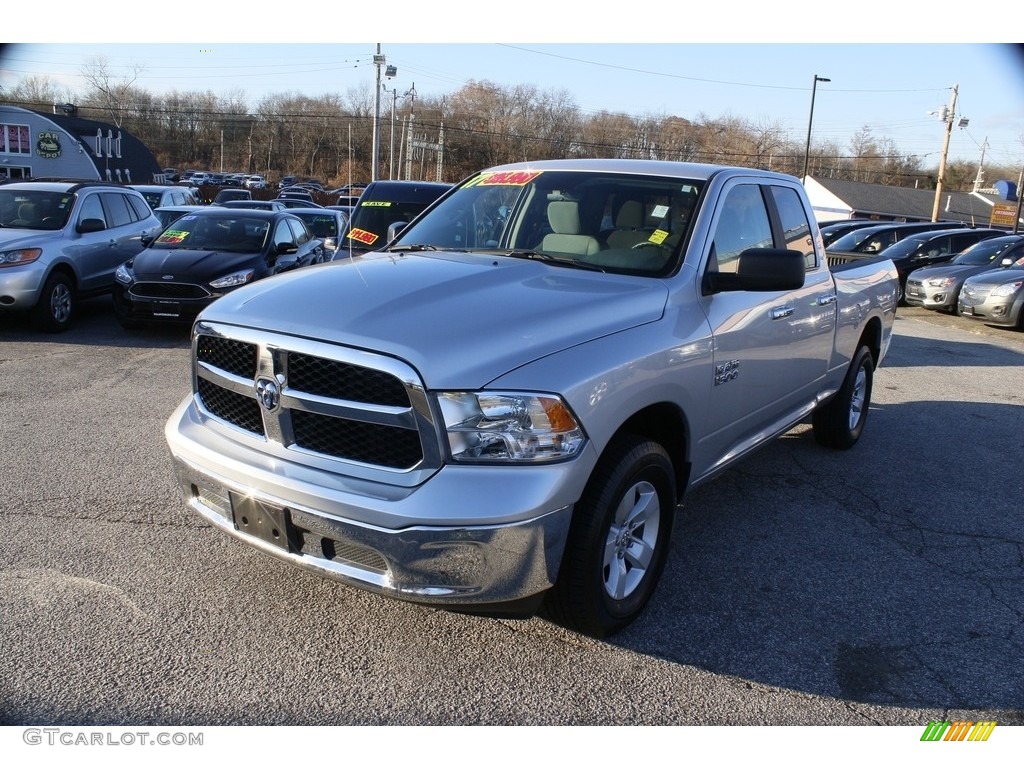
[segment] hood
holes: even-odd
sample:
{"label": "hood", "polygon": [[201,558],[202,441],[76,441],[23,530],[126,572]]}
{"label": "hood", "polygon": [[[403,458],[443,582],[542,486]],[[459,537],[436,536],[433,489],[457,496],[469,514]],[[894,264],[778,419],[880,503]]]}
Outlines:
{"label": "hood", "polygon": [[266,265],[261,255],[257,253],[240,253],[212,250],[164,249],[145,249],[134,258],[132,268],[137,280],[154,281],[160,282],[171,274],[177,282],[205,283],[236,271],[253,267],[260,273],[266,270]]}
{"label": "hood", "polygon": [[965,273],[969,275],[994,268],[989,265],[971,265],[963,264],[959,265],[943,264],[934,266],[920,268],[911,272],[910,276],[915,279],[924,280],[939,277],[954,277]]}
{"label": "hood", "polygon": [[205,309],[200,318],[348,345],[397,357],[416,367],[429,388],[477,388],[528,362],[584,342],[661,318],[669,292],[661,280],[584,271],[517,258],[439,252],[424,254],[372,254],[359,260],[334,262],[263,280],[230,293]]}
{"label": "hood", "polygon": [[39,247],[46,243],[64,238],[65,234],[63,230],[32,230],[16,228],[5,228],[0,228],[0,250],[11,250],[19,248]]}
{"label": "hood", "polygon": [[971,278],[969,282],[973,285],[983,285],[995,287],[1004,283],[1009,283],[1024,279],[1024,268],[1012,267],[1014,268],[998,268],[984,272]]}

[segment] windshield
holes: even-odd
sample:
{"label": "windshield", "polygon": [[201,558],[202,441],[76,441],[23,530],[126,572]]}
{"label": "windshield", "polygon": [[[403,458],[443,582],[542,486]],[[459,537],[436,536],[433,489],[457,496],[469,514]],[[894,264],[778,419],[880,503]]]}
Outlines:
{"label": "windshield", "polygon": [[981,241],[966,249],[953,260],[951,264],[978,266],[986,265],[998,259],[1003,252],[1018,244],[1019,240],[997,242],[989,241]]}
{"label": "windshield", "polygon": [[73,206],[74,195],[68,193],[28,190],[0,189],[0,227],[18,229],[43,230],[58,230],[63,228]]}
{"label": "windshield", "polygon": [[235,216],[216,216],[187,214],[173,222],[157,239],[151,247],[157,249],[214,250],[239,253],[258,252],[262,250],[269,228],[269,223],[267,219],[247,217],[243,215]]}
{"label": "windshield", "polygon": [[338,216],[331,214],[326,214],[292,211],[305,222],[315,238],[337,240],[339,236]]}
{"label": "windshield", "polygon": [[359,204],[352,215],[350,231],[348,235],[354,247],[379,248],[385,244],[388,227],[395,222],[409,223],[425,209],[433,200],[405,202],[386,200],[366,200]]}
{"label": "windshield", "polygon": [[925,245],[929,236],[912,236],[904,239],[891,245],[885,249],[885,256],[892,259],[896,259],[911,256]]}
{"label": "windshield", "polygon": [[685,233],[703,182],[675,178],[588,171],[525,171],[487,172],[471,178],[420,221],[404,230],[391,249],[426,247],[489,252],[500,251],[524,257],[541,258],[568,265],[634,274],[659,274],[672,267],[674,253]]}

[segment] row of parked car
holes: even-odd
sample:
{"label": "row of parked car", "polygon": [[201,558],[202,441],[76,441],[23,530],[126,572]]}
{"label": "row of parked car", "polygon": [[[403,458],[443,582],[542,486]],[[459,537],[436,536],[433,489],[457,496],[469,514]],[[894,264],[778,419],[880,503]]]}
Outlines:
{"label": "row of parked car", "polygon": [[125,327],[159,323],[190,323],[203,307],[235,288],[266,277],[343,258],[355,258],[380,247],[452,185],[405,181],[377,181],[363,190],[362,205],[346,211],[344,206],[322,207],[306,199],[236,200],[216,205],[197,205],[195,199],[166,197],[181,188],[78,180],[19,180],[0,183],[0,312],[26,312],[41,330],[56,332],[71,327],[80,299],[111,293],[116,316]]}
{"label": "row of parked car", "polygon": [[870,258],[887,258],[892,260],[900,275],[900,303],[958,314],[994,325],[1024,329],[1024,236],[993,228],[969,228],[949,222],[936,222],[899,224],[868,221],[845,221],[820,225],[828,261],[832,267],[841,269],[843,264]]}

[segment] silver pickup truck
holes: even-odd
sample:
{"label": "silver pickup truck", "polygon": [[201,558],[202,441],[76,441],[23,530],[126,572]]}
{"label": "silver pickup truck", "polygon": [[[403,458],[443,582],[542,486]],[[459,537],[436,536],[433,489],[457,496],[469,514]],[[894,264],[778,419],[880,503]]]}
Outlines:
{"label": "silver pickup truck", "polygon": [[523,616],[537,611],[574,630],[600,637],[623,628],[640,614],[659,580],[678,504],[687,492],[806,419],[821,444],[851,448],[865,427],[874,372],[890,344],[898,281],[890,261],[829,270],[804,190],[794,177],[748,169],[652,161],[568,160],[509,165],[480,172],[451,190],[379,252],[269,279],[231,293],[206,309],[193,327],[193,391],[168,420],[165,435],[188,507],[229,535],[302,568],[401,599],[492,615]]}

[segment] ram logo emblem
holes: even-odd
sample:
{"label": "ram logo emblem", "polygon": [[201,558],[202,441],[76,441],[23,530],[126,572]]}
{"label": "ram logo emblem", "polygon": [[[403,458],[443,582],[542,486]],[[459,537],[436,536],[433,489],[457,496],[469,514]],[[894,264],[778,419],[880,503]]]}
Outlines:
{"label": "ram logo emblem", "polygon": [[257,398],[265,410],[272,412],[278,408],[280,404],[280,392],[277,382],[271,379],[261,378],[255,382],[255,387]]}

